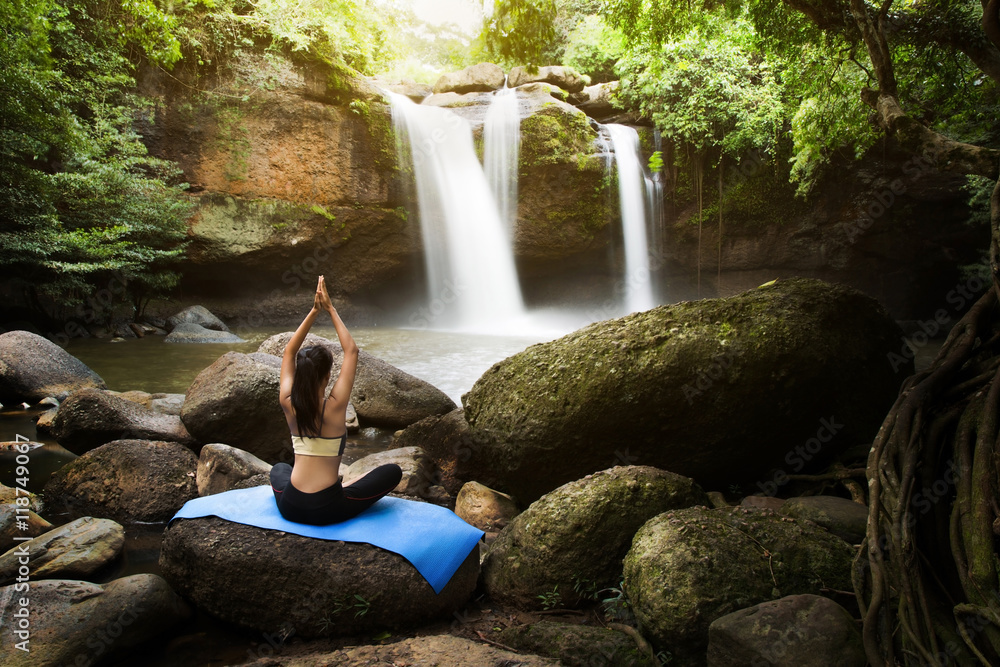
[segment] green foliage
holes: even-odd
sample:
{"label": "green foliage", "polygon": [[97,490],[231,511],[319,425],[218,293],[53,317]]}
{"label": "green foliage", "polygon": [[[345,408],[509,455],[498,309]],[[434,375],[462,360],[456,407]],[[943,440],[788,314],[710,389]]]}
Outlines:
{"label": "green foliage", "polygon": [[557,12],[556,0],[496,0],[492,15],[485,17],[483,31],[481,35],[484,53],[502,63],[510,65],[527,65],[530,70],[545,63],[545,52],[556,49],[558,37],[554,22]]}
{"label": "green foliage", "polygon": [[179,278],[178,267],[190,206],[179,187],[171,186],[179,174],[169,163],[149,157],[133,128],[137,115],[146,112],[144,101],[129,92],[132,84],[129,56],[137,49],[152,61],[167,64],[177,60],[177,43],[170,33],[173,21],[149,3],[106,4],[81,0],[32,0],[2,5],[0,17],[0,141],[0,278],[19,291],[28,306],[41,309],[50,304],[77,308],[96,293],[108,296],[100,302],[107,314],[126,305],[139,312],[150,296],[173,287]]}
{"label": "green foliage", "polygon": [[698,153],[714,148],[734,156],[750,148],[773,144],[785,111],[780,86],[770,63],[756,56],[746,45],[750,27],[744,23],[731,23],[728,31],[709,37],[696,29],[681,39],[650,48],[633,49],[617,66],[621,75],[620,99],[650,117],[665,137],[689,146]]}
{"label": "green foliage", "polygon": [[563,59],[563,63],[590,77],[592,83],[608,82],[616,79],[615,66],[624,53],[624,39],[621,33],[608,25],[598,15],[588,15],[570,32]]}
{"label": "green foliage", "polygon": [[559,607],[563,603],[561,595],[558,591],[558,585],[555,585],[551,591],[544,592],[536,596],[541,602],[543,609],[548,610]]}

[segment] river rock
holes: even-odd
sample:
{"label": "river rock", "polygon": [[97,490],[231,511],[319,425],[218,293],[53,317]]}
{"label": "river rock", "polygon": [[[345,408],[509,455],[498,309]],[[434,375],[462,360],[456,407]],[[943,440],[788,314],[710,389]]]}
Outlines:
{"label": "river rock", "polygon": [[781,507],[779,511],[786,515],[811,521],[823,527],[851,544],[860,544],[866,535],[869,512],[868,507],[844,498],[829,496],[808,496],[788,499]]}
{"label": "river rock", "polygon": [[103,389],[107,387],[99,375],[55,343],[34,333],[18,330],[0,334],[0,404],[34,403],[48,397],[54,397],[61,401],[76,390],[89,387]]}
{"label": "river rock", "polygon": [[52,426],[59,408],[53,408],[46,410],[39,415],[36,421],[36,437],[55,439],[52,435]]}
{"label": "river rock", "polygon": [[199,497],[223,492],[232,489],[237,482],[258,475],[269,474],[272,466],[249,452],[221,443],[211,443],[202,447],[197,466],[196,480]]}
{"label": "river rock", "polygon": [[181,413],[181,419],[193,436],[204,442],[222,443],[245,450],[267,462],[291,461],[293,456],[289,429],[279,402],[279,360],[269,360],[263,356],[229,352],[201,372],[189,387]]}
{"label": "river rock", "polygon": [[186,308],[177,313],[166,320],[166,328],[170,331],[174,331],[179,324],[195,324],[207,329],[222,332],[230,332],[229,327],[205,307],[199,305],[195,305]]}
{"label": "river rock", "polygon": [[502,530],[520,512],[512,496],[491,489],[475,481],[464,484],[456,497],[455,513],[469,524],[488,532],[494,532]]}
{"label": "river rock", "polygon": [[404,95],[416,103],[420,103],[433,93],[433,87],[429,85],[405,80],[395,83],[382,83],[380,87],[399,94]]}
{"label": "river rock", "polygon": [[[14,540],[15,537],[38,537],[52,528],[52,524],[30,509],[26,512],[18,513],[16,503],[0,504],[0,554],[20,543]],[[18,520],[22,521],[24,525],[18,525]]]}
{"label": "river rock", "polygon": [[472,440],[470,430],[461,409],[457,409],[442,415],[432,415],[410,425],[396,435],[393,442],[395,447],[406,447],[417,446],[422,448],[437,462],[440,473],[441,484],[452,494],[457,494],[463,486],[463,479],[470,479],[476,472],[475,467],[465,467],[471,458],[475,444]]}
{"label": "river rock", "polygon": [[45,487],[45,497],[65,506],[74,513],[114,519],[122,523],[139,522],[161,522],[169,520],[186,501],[197,497],[196,474],[197,460],[192,451],[174,442],[136,440],[117,440],[87,452],[53,473]]}
{"label": "river rock", "polygon": [[23,506],[23,504],[17,502],[19,498],[27,498],[28,505],[28,509],[42,515],[45,505],[41,497],[34,493],[29,491],[24,491],[19,487],[8,487],[0,482],[0,504],[5,505],[9,504],[12,505]]}
{"label": "river rock", "polygon": [[210,517],[172,522],[165,532],[159,561],[164,575],[174,588],[200,608],[221,619],[263,632],[274,632],[290,625],[300,637],[310,637],[360,634],[374,629],[397,628],[423,624],[434,618],[447,617],[467,602],[476,587],[479,569],[478,548],[473,551],[439,595],[404,557],[367,544],[323,540],[242,525]]}
{"label": "river rock", "polygon": [[401,480],[393,492],[399,494],[420,497],[428,496],[430,487],[437,484],[437,471],[434,463],[420,447],[407,447],[393,449],[368,455],[350,465],[345,476],[347,484],[361,477],[379,466],[392,463],[400,466],[403,474]]}
{"label": "river rock", "polygon": [[690,479],[651,467],[626,466],[611,468],[561,486],[533,503],[501,531],[483,561],[483,586],[492,598],[526,609],[541,609],[543,601],[539,595],[557,593],[562,606],[575,606],[594,598],[598,591],[618,584],[621,579],[621,560],[629,550],[635,532],[650,519],[666,511],[709,502],[702,489]]}
{"label": "river rock", "polygon": [[704,660],[710,622],[733,611],[787,595],[814,594],[826,589],[850,590],[851,563],[856,551],[844,541],[812,523],[795,519],[766,510],[745,508],[713,509],[694,507],[660,514],[646,523],[635,536],[624,562],[623,584],[642,634],[656,646],[667,647],[683,665],[685,660]]}
{"label": "river rock", "polygon": [[[279,663],[284,667],[366,667],[377,664],[440,667],[555,667],[564,664],[557,660],[521,653],[516,653],[476,641],[448,634],[413,637],[387,644],[349,646],[330,652],[291,656],[282,654]],[[244,663],[244,667],[275,667],[275,657],[260,657],[256,661]]]}
{"label": "river rock", "polygon": [[520,85],[516,90],[519,95],[526,96],[538,95],[539,94],[550,96],[563,102],[568,102],[570,95],[568,92],[557,86],[549,83],[537,82]]}
{"label": "river rock", "polygon": [[855,621],[848,611],[832,600],[821,596],[804,594],[791,596],[763,603],[728,614],[713,621],[709,628],[708,667],[743,667],[747,665],[771,665],[777,667],[864,667],[867,663],[861,635]]}
{"label": "river rock", "polygon": [[124,545],[124,530],[121,525],[111,520],[81,517],[31,540],[20,543],[0,556],[0,585],[12,584],[18,575],[20,559],[27,555],[29,561],[31,579],[85,579],[119,556]]}
{"label": "river rock", "polygon": [[177,324],[169,334],[165,337],[164,342],[169,343],[241,343],[246,341],[235,334],[227,331],[220,331],[212,330],[195,323],[182,322]]}
{"label": "river rock", "polygon": [[744,507],[749,507],[779,511],[781,507],[785,504],[786,500],[778,497],[770,496],[750,495],[742,499],[740,505]]}
{"label": "river rock", "polygon": [[853,289],[806,278],[774,282],[729,298],[684,302],[595,323],[555,341],[535,345],[492,366],[462,399],[476,445],[466,469],[472,468],[472,478],[529,501],[562,483],[604,467],[615,458],[672,469],[708,487],[727,488],[734,483],[773,485],[772,467],[795,465],[795,470],[819,466],[845,447],[872,440],[907,373],[896,374],[887,358],[899,345],[899,328],[876,301]]}
{"label": "river rock", "polygon": [[74,393],[62,403],[52,423],[51,434],[62,446],[73,453],[80,454],[111,441],[122,439],[162,440],[176,442],[191,448],[197,448],[197,442],[187,430],[178,416],[158,414],[137,403],[103,390],[93,389],[84,389]]}
{"label": "river rock", "polygon": [[507,627],[497,634],[498,642],[524,652],[557,659],[566,667],[619,666],[644,666],[653,664],[647,657],[640,654],[633,639],[622,632],[608,628],[543,620],[534,623]]}
{"label": "river rock", "polygon": [[[430,415],[444,414],[456,408],[454,403],[448,396],[432,385],[409,374],[362,350],[359,355],[356,378],[350,397],[362,425],[390,428],[403,428]],[[310,333],[302,346],[323,345],[331,351],[334,360],[331,382],[335,381],[343,356],[340,344]],[[258,352],[281,356],[293,332],[286,332],[272,337],[262,343]]]}
{"label": "river rock", "polygon": [[151,395],[150,405],[150,409],[160,414],[179,416],[184,403],[185,395],[173,393],[157,393]]}
{"label": "river rock", "polygon": [[461,94],[473,92],[486,92],[495,90],[504,86],[505,78],[503,69],[492,63],[481,63],[467,67],[460,71],[443,74],[434,85],[433,92],[436,94],[440,93],[453,92]]}
{"label": "river rock", "polygon": [[531,82],[542,82],[554,85],[570,93],[582,92],[585,86],[584,80],[573,68],[562,66],[553,66],[539,67],[536,73],[530,73],[526,67],[519,66],[513,68],[508,75],[508,85],[515,88]]}
{"label": "river rock", "polygon": [[33,581],[30,588],[29,609],[30,652],[15,650],[16,644],[24,639],[17,636],[20,601],[25,595],[15,589],[17,584],[0,589],[0,616],[6,620],[0,627],[0,644],[4,649],[4,667],[34,667],[62,665],[91,665],[113,651],[134,646],[159,635],[190,615],[190,610],[161,577],[153,574],[136,574],[101,585],[75,580],[53,580]]}

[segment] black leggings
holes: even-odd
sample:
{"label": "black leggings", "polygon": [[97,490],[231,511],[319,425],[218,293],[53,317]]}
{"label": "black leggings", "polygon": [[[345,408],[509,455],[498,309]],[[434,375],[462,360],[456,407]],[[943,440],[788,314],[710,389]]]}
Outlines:
{"label": "black leggings", "polygon": [[359,514],[395,488],[401,480],[402,472],[397,464],[386,464],[376,468],[349,486],[343,487],[340,479],[332,486],[313,493],[301,492],[290,483],[292,467],[286,463],[277,463],[271,468],[270,481],[280,515],[289,521],[314,525],[325,525],[346,520]]}

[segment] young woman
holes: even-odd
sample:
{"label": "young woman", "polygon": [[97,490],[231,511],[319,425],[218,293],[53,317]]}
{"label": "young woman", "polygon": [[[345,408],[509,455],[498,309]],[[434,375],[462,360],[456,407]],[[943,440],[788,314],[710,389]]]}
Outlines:
{"label": "young woman", "polygon": [[[401,469],[395,463],[380,466],[347,487],[343,485],[338,472],[346,443],[346,410],[356,374],[359,349],[332,304],[326,290],[324,278],[320,275],[312,308],[286,345],[281,364],[279,400],[291,432],[295,458],[293,467],[284,462],[275,464],[269,475],[279,511],[287,520],[322,526],[352,518],[394,489],[401,479]],[[331,376],[332,356],[327,348],[320,346],[300,348],[317,316],[322,311],[329,313],[343,350],[343,362],[329,397],[324,397]]]}

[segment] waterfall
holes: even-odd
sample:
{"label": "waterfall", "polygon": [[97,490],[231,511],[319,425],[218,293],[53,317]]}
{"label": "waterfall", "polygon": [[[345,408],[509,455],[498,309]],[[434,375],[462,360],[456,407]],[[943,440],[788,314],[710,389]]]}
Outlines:
{"label": "waterfall", "polygon": [[484,161],[486,176],[495,198],[501,219],[512,234],[516,222],[517,212],[517,186],[520,139],[519,115],[517,96],[514,90],[504,87],[495,93],[486,116],[484,126]]}
{"label": "waterfall", "polygon": [[424,326],[472,331],[494,331],[525,315],[509,237],[474,149],[471,129],[466,120],[446,109],[418,105],[402,95],[387,92],[392,108],[393,122],[402,155],[408,152],[413,169],[429,289],[429,305],[417,319]]}
{"label": "waterfall", "polygon": [[651,225],[651,208],[646,201],[655,197],[655,186],[644,172],[640,155],[638,133],[632,128],[615,124],[605,125],[611,138],[618,175],[620,206],[625,254],[624,305],[626,313],[649,309],[657,305],[653,294],[648,237],[648,230]]}

